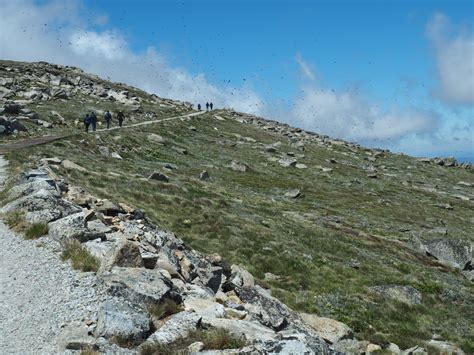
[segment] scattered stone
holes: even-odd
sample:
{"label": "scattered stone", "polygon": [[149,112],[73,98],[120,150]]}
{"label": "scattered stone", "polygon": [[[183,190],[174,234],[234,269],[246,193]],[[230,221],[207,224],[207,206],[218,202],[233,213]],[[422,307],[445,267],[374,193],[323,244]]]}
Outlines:
{"label": "scattered stone", "polygon": [[155,143],[164,144],[166,141],[162,136],[154,133],[150,133],[147,137],[149,141]]}
{"label": "scattered stone", "polygon": [[306,169],[307,167],[307,165],[306,164],[298,163],[294,166],[298,169]]}
{"label": "scattered stone", "polygon": [[295,167],[298,162],[296,159],[288,158],[283,158],[278,161],[281,166],[284,167]]}
{"label": "scattered stone", "polygon": [[57,165],[61,164],[62,160],[57,157],[52,157],[54,158],[44,158],[40,160],[43,163],[49,165]]}
{"label": "scattered stone", "polygon": [[448,203],[438,203],[440,204],[435,204],[435,206],[443,209],[449,210],[453,210],[453,206]]}
{"label": "scattered stone", "polygon": [[205,170],[201,172],[199,177],[201,181],[202,180],[208,180],[209,178],[209,173]]}
{"label": "scattered stone", "polygon": [[247,172],[248,170],[248,166],[246,164],[235,161],[232,161],[230,166],[232,170],[240,172]]}
{"label": "scattered stone", "polygon": [[112,152],[111,155],[111,157],[117,159],[121,160],[123,159],[118,153],[114,152]]}
{"label": "scattered stone", "polygon": [[290,190],[285,193],[285,197],[296,199],[297,198],[302,197],[302,194],[300,190],[298,189],[294,189]]}
{"label": "scattered stone", "polygon": [[85,172],[88,170],[83,167],[71,161],[66,159],[67,160],[63,160],[61,164],[66,170],[76,170],[81,172]]}
{"label": "scattered stone", "polygon": [[148,179],[160,181],[165,182],[169,182],[169,177],[161,172],[155,171],[148,177]]}
{"label": "scattered stone", "polygon": [[109,148],[105,146],[100,146],[98,147],[99,153],[103,156],[109,156],[110,152],[109,153]]}

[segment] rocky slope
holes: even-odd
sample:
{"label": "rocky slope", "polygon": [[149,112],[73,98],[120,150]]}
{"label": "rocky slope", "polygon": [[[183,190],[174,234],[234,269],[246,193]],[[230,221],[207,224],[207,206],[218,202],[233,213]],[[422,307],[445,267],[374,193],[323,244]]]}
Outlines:
{"label": "rocky slope", "polygon": [[[245,350],[266,353],[337,352],[358,353],[380,349],[399,354],[399,347],[416,353],[442,351],[450,353],[474,351],[474,338],[470,324],[474,311],[474,296],[472,291],[473,173],[469,164],[459,164],[453,159],[417,159],[362,147],[249,115],[223,110],[192,117],[186,115],[193,112],[189,104],[162,99],[131,87],[102,80],[77,69],[41,63],[1,62],[0,91],[4,105],[1,114],[5,146],[12,173],[26,171],[3,194],[5,216],[20,211],[27,226],[49,224],[49,239],[67,247],[70,240],[79,240],[81,247],[98,260],[96,294],[104,294],[97,316],[85,315],[86,323],[64,330],[72,339],[68,347],[94,347],[102,351],[163,351],[162,343],[173,349],[179,336],[194,340],[192,351],[201,350],[210,329],[227,329],[228,343]],[[161,119],[159,123],[87,135],[81,132],[80,118],[89,110],[125,110],[128,124]],[[46,134],[68,136],[51,144],[27,147]],[[163,227],[178,233],[185,241],[166,231]],[[207,254],[193,251],[186,244]],[[182,337],[181,346],[189,346]]]}

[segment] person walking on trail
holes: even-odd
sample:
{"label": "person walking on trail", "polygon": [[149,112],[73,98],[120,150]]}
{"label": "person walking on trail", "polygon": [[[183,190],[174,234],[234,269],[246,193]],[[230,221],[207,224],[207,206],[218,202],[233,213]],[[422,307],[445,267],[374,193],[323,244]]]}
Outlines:
{"label": "person walking on trail", "polygon": [[94,111],[91,111],[89,118],[90,119],[90,123],[92,127],[92,129],[95,133],[96,129],[97,123],[97,117]]}
{"label": "person walking on trail", "polygon": [[210,103],[206,102],[206,109],[208,112],[209,108],[209,104]]}
{"label": "person walking on trail", "polygon": [[112,119],[112,115],[110,114],[109,110],[106,110],[104,117],[104,118],[106,125],[107,129],[109,129],[110,128],[110,124]]}
{"label": "person walking on trail", "polygon": [[124,115],[122,111],[119,111],[117,115],[118,123],[119,123],[119,127],[122,127],[124,119]]}
{"label": "person walking on trail", "polygon": [[197,106],[199,111],[201,111],[201,105],[200,102]]}
{"label": "person walking on trail", "polygon": [[213,109],[213,103],[211,102],[209,105],[210,107],[211,112]]}
{"label": "person walking on trail", "polygon": [[89,130],[90,123],[91,123],[89,114],[87,113],[84,118],[83,121],[85,128],[85,132],[88,132]]}

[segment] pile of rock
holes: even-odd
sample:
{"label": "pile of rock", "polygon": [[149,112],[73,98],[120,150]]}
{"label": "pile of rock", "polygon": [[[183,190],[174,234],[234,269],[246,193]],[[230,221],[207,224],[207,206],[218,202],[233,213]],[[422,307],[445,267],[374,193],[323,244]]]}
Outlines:
{"label": "pile of rock", "polygon": [[21,122],[21,118],[28,119],[22,105],[17,104],[13,103],[6,103],[0,110],[0,134],[15,134],[19,132],[24,132],[28,130]]}

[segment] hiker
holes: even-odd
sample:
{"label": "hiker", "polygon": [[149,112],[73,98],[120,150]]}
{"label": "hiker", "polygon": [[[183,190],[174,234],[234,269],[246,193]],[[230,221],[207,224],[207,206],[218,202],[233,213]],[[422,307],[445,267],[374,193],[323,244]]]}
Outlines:
{"label": "hiker", "polygon": [[123,121],[124,119],[124,115],[122,111],[120,111],[117,113],[117,117],[118,121],[120,127],[122,127]]}
{"label": "hiker", "polygon": [[209,108],[209,104],[210,103],[206,102],[206,109],[208,112]]}
{"label": "hiker", "polygon": [[95,133],[96,129],[97,121],[97,117],[94,111],[91,111],[90,115],[89,116],[90,123],[92,127],[92,129]]}
{"label": "hiker", "polygon": [[89,130],[90,123],[91,123],[89,114],[87,113],[85,116],[85,118],[83,120],[85,127],[85,132],[88,132]]}
{"label": "hiker", "polygon": [[211,101],[210,106],[210,110],[213,110],[213,104]]}
{"label": "hiker", "polygon": [[197,106],[199,111],[201,111],[201,105],[199,102],[198,106]]}
{"label": "hiker", "polygon": [[104,118],[106,125],[107,129],[109,129],[110,128],[110,124],[112,119],[112,115],[110,114],[109,110],[106,110],[104,117]]}

